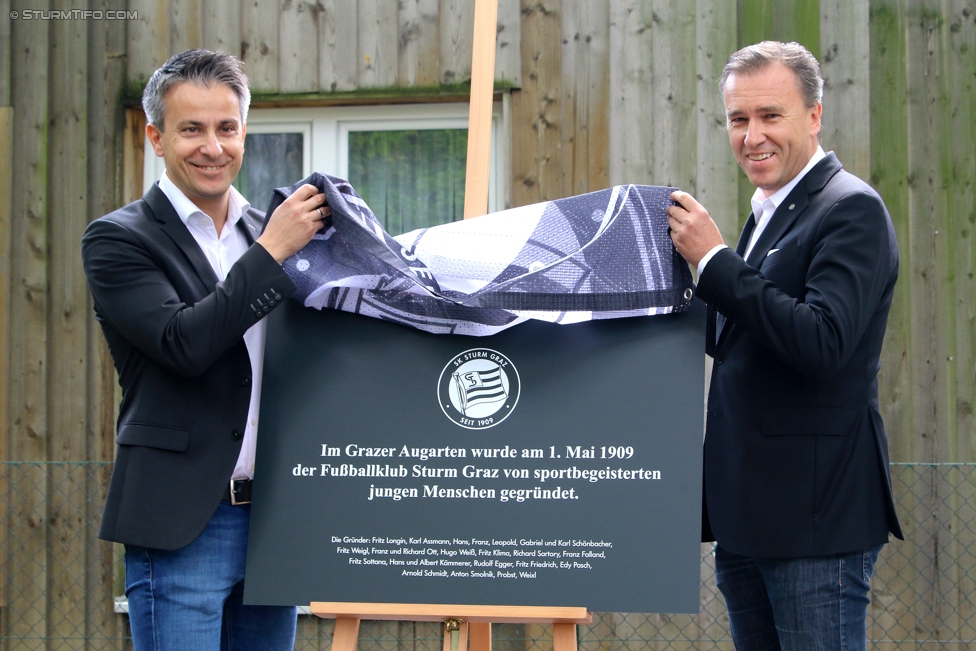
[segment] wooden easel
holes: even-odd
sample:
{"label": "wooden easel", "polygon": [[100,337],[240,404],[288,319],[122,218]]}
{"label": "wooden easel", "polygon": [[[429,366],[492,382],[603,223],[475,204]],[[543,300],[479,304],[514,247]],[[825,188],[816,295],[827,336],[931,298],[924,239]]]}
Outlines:
{"label": "wooden easel", "polygon": [[[310,605],[311,614],[323,618],[334,618],[336,622],[331,651],[356,651],[361,619],[409,621],[445,621],[444,651],[467,651],[470,641],[470,651],[491,651],[491,623],[519,623],[552,624],[554,651],[577,651],[576,625],[592,623],[592,614],[582,607],[543,607],[366,603],[314,602]],[[469,114],[464,219],[486,214],[488,202],[490,146],[497,16],[497,0],[476,0],[473,45],[471,91]]]}
{"label": "wooden easel", "polygon": [[466,651],[470,642],[470,651],[491,651],[491,623],[519,623],[552,624],[554,651],[577,651],[576,625],[592,623],[592,615],[585,608],[415,604],[313,602],[310,607],[311,614],[324,618],[335,618],[336,622],[331,651],[355,651],[361,619],[409,621],[445,621],[444,651]]}

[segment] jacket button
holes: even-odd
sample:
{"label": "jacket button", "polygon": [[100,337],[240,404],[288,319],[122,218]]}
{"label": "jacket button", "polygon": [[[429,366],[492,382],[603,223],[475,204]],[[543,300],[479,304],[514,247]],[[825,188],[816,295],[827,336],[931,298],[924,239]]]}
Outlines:
{"label": "jacket button", "polygon": [[715,363],[720,365],[725,361],[725,357],[723,353],[717,353],[714,357],[714,359]]}
{"label": "jacket button", "polygon": [[279,293],[275,293],[274,298],[278,301],[282,300],[282,295]]}
{"label": "jacket button", "polygon": [[243,379],[241,383],[244,386],[249,386],[251,383],[251,377],[249,376]]}
{"label": "jacket button", "polygon": [[240,431],[236,429],[232,431],[232,439],[235,441],[241,440],[242,436],[241,432]]}

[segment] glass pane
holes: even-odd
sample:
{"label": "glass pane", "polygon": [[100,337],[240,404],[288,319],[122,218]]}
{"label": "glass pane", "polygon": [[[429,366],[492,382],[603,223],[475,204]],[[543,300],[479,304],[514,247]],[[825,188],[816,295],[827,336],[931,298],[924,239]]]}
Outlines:
{"label": "glass pane", "polygon": [[267,210],[274,188],[292,185],[305,177],[303,170],[303,133],[259,133],[247,134],[242,167],[234,185],[256,209]]}
{"label": "glass pane", "polygon": [[394,235],[463,218],[467,129],[438,129],[437,130],[359,131],[349,133],[349,181],[370,207],[389,233]]}

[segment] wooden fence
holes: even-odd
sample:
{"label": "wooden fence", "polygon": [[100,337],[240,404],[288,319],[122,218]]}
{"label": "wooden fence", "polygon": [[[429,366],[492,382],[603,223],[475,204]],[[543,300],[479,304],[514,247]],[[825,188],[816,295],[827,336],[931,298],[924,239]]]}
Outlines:
{"label": "wooden fence", "polygon": [[[903,264],[883,358],[881,397],[894,461],[976,462],[976,202],[976,0],[500,0],[496,87],[511,94],[511,186],[514,205],[572,195],[620,183],[673,184],[695,193],[716,219],[728,241],[735,241],[751,191],[729,151],[716,79],[729,53],[741,45],[767,38],[801,41],[822,60],[826,82],[823,141],[849,169],[870,181],[886,200],[898,233]],[[94,320],[80,262],[79,239],[87,222],[124,203],[140,180],[132,162],[141,139],[127,128],[124,106],[133,106],[148,75],[172,52],[201,45],[241,54],[261,105],[436,101],[463,93],[470,69],[472,0],[170,0],[0,0],[0,355],[0,415],[7,427],[0,441],[0,459],[23,461],[112,460],[116,379]],[[55,604],[104,598],[62,578],[62,572],[84,575],[83,562],[39,565],[46,578],[33,594],[3,603],[2,626],[17,608],[32,612],[56,635],[60,620],[46,617]],[[70,495],[46,489],[25,493],[25,504],[8,506],[0,532],[39,530],[24,519],[39,501],[54,523],[66,554],[88,520],[57,516],[78,510]],[[121,19],[71,18],[70,10],[125,11]],[[48,542],[41,539],[5,562],[25,564]]]}

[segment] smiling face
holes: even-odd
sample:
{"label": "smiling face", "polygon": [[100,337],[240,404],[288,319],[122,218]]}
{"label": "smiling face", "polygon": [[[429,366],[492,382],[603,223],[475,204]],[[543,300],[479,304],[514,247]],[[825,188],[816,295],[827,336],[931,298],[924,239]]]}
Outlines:
{"label": "smiling face", "polygon": [[822,106],[819,102],[812,107],[805,107],[794,72],[782,64],[775,63],[762,70],[746,75],[733,74],[726,80],[724,95],[730,143],[736,159],[752,184],[761,189],[768,197],[791,181],[806,165],[817,149]]}
{"label": "smiling face", "polygon": [[241,121],[239,98],[231,87],[223,84],[208,87],[183,81],[173,86],[165,95],[164,130],[160,131],[155,125],[147,125],[147,135],[156,154],[164,158],[168,177],[186,196],[218,223],[222,223],[226,215],[230,186],[240,170],[244,148],[245,126]]}

